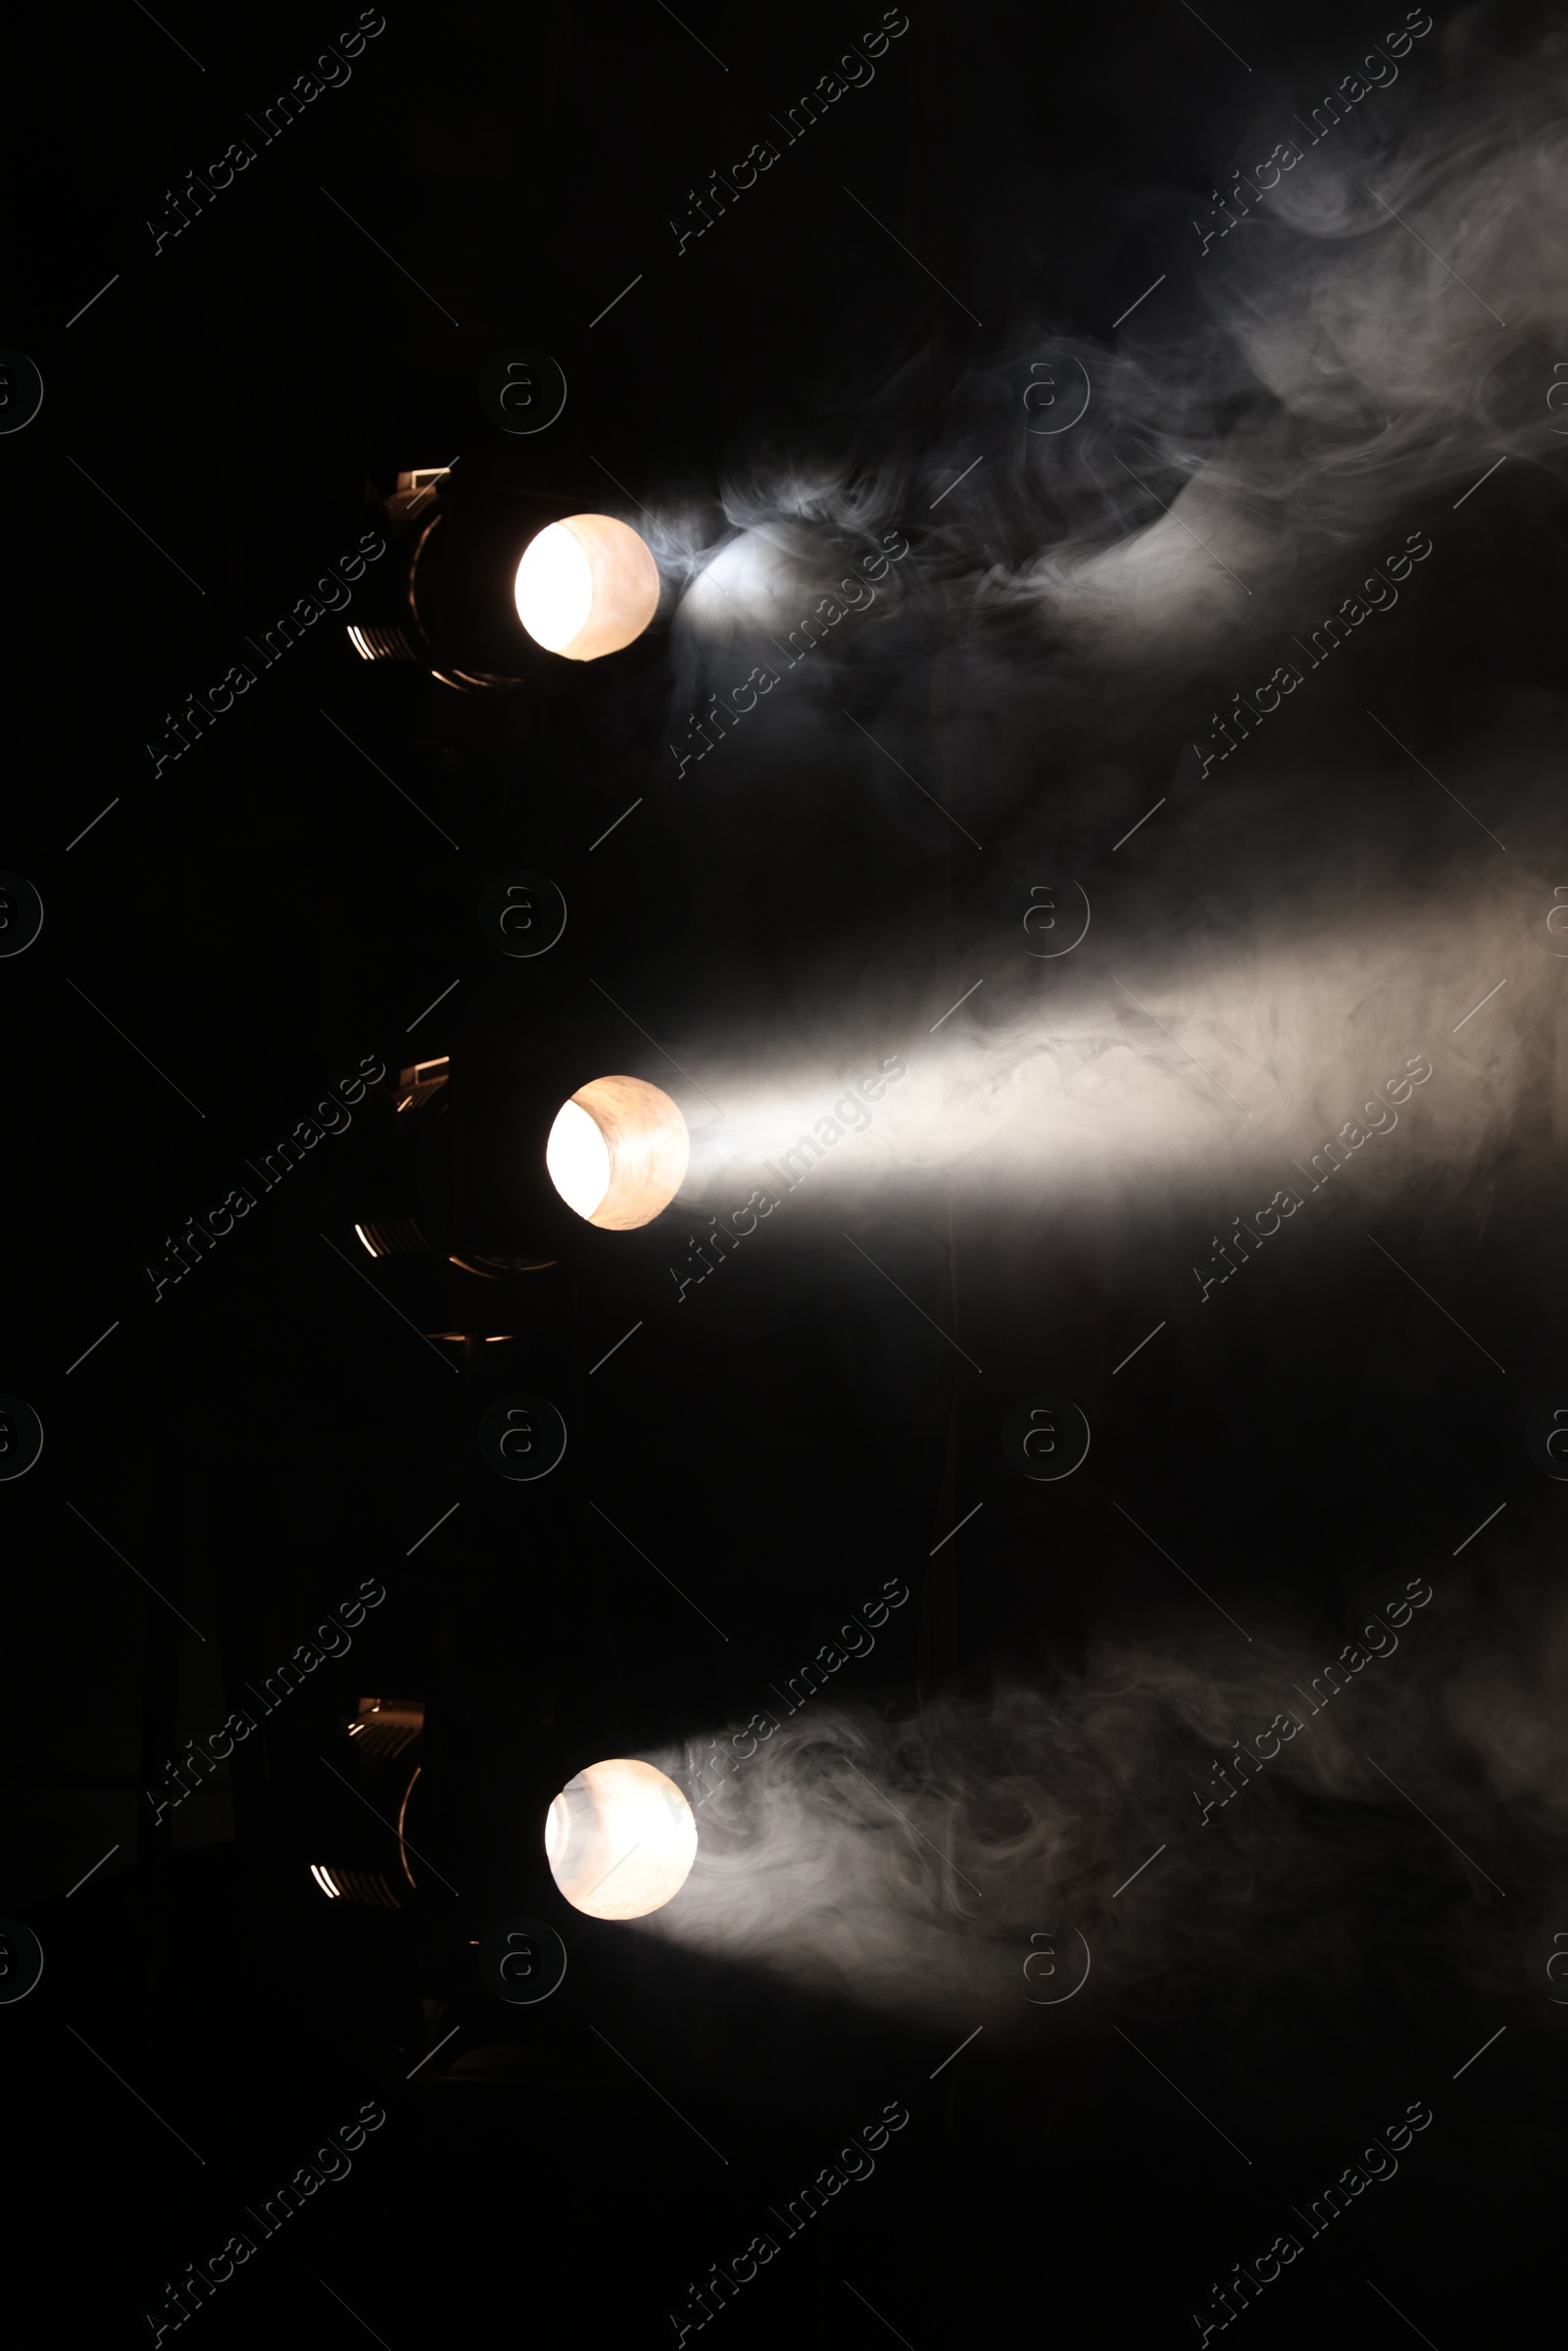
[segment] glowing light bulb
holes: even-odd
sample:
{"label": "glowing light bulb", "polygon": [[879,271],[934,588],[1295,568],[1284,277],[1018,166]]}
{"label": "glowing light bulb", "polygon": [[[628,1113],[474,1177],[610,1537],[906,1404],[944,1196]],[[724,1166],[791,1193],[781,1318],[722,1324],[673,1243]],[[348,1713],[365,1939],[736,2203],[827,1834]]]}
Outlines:
{"label": "glowing light bulb", "polygon": [[514,603],[523,628],[544,650],[585,661],[624,648],[644,632],[657,611],[661,587],[658,567],[645,541],[631,527],[609,516],[583,514],[544,527],[526,547],[514,579]]}
{"label": "glowing light bulb", "polygon": [[554,1880],[565,1899],[584,1914],[604,1920],[627,1920],[645,1916],[668,1903],[684,1885],[695,1860],[698,1842],[696,1821],[686,1797],[664,1774],[645,1762],[619,1757],[593,1764],[577,1775],[551,1804],[545,1830],[546,1854]]}
{"label": "glowing light bulb", "polygon": [[690,1154],[689,1131],[678,1105],[658,1088],[633,1077],[615,1076],[597,1079],[582,1087],[558,1112],[546,1146],[546,1167],[560,1197],[581,1217],[603,1230],[633,1230],[650,1222],[675,1198],[685,1178]]}
{"label": "glowing light bulb", "polygon": [[590,1113],[573,1099],[563,1105],[554,1121],[547,1145],[547,1169],[558,1193],[578,1215],[590,1221],[610,1191],[612,1176],[611,1151],[602,1130]]}
{"label": "glowing light bulb", "polygon": [[537,535],[526,551],[516,573],[514,596],[519,617],[532,638],[547,650],[560,653],[580,633],[593,602],[593,575],[588,557],[580,541],[562,524],[552,524]]}

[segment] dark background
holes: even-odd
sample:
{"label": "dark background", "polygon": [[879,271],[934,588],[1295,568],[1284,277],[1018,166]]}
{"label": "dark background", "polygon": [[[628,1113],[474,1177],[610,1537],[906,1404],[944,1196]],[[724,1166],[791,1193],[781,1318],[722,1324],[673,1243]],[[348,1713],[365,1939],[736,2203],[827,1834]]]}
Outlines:
{"label": "dark background", "polygon": [[[1360,10],[1226,17],[1252,73],[1176,5],[1127,14],[918,9],[876,72],[679,262],[664,222],[829,65],[859,20],[395,9],[353,70],[155,259],[143,223],[339,30],[337,18],[231,22],[135,11],[16,33],[4,335],[43,370],[43,412],[0,448],[7,502],[7,864],[42,892],[45,931],[1,976],[8,1053],[6,1326],[0,1383],[42,1415],[45,1454],[1,1499],[8,1623],[3,1907],[43,1940],[43,1983],[0,2019],[11,2087],[13,2275],[40,2339],[150,2340],[141,2314],[368,2098],[389,2114],[354,2166],[190,2323],[237,2338],[421,2340],[499,2327],[667,2342],[667,2311],[890,2099],[911,2112],[881,2165],[716,2322],[763,2340],[996,2339],[1019,2326],[1080,2345],[1192,2339],[1190,2310],[1411,2098],[1438,2110],[1400,2180],[1308,2252],[1250,2324],[1283,2342],[1405,2339],[1369,2275],[1436,2345],[1519,2332],[1544,2277],[1562,2149],[1558,2015],[1531,1992],[1482,1999],[1427,1942],[1428,1862],[1358,1886],[1367,1947],[1353,1989],[1224,1973],[1116,2011],[1063,2008],[999,2051],[898,2028],[855,2000],[812,2000],[567,1913],[568,1981],[539,2011],[490,2002],[466,1954],[522,1897],[534,1803],[577,1765],[732,1724],[889,1575],[913,1588],[854,1691],[868,1704],[1071,1673],[1094,1627],[1182,1644],[1199,1606],[1110,1507],[1162,1529],[1227,1607],[1284,1594],[1332,1642],[1351,1602],[1425,1569],[1506,1494],[1509,1589],[1550,1580],[1563,1501],[1523,1452],[1524,1406],[1557,1386],[1555,1204],[1523,1186],[1444,1293],[1509,1365],[1505,1383],[1344,1241],[1294,1290],[1263,1267],[1224,1323],[1193,1321],[1185,1204],[1006,1216],[927,1187],[851,1226],[942,1329],[921,1321],[817,1217],[780,1230],[676,1304],[679,1217],[543,1273],[518,1336],[460,1368],[345,1268],[374,1122],[327,1143],[155,1308],[146,1267],[361,1059],[465,1053],[498,1033],[677,1087],[652,1037],[779,1035],[861,951],[928,971],[905,1033],[866,1030],[865,1063],[926,1029],[967,879],[941,824],[889,811],[855,751],[804,763],[763,728],[677,782],[666,745],[682,708],[662,638],[492,707],[356,658],[331,618],[156,780],[144,744],[355,540],[400,468],[460,461],[478,479],[614,512],[603,479],[716,509],[721,475],[768,451],[884,465],[937,436],[966,375],[1045,319],[1098,337],[1161,268],[1174,333],[1191,294],[1187,220],[1236,155],[1263,80],[1330,81],[1374,29]],[[462,1893],[416,1916],[323,1902],[311,1880],[332,1725],[370,1691],[427,1702],[431,1835]],[[1554,494],[1538,482],[1490,544],[1470,542],[1471,614],[1396,655],[1477,709],[1499,681],[1560,691]],[[213,1789],[155,1830],[140,1790],[368,1576],[388,1598]],[[1096,1423],[1092,1460],[1060,1490],[1016,1481],[997,1439],[1004,1406],[1038,1386],[1072,1394]],[[474,907],[495,873],[548,871],[572,909],[548,984],[486,948]],[[490,1397],[524,1389],[559,1402],[572,1441],[547,1486],[502,1485],[473,1443]],[[550,433],[509,442],[479,410],[478,370],[514,342],[553,352],[571,390]],[[995,736],[1047,834],[1078,751],[1040,740],[1023,710]],[[1434,1615],[1450,1649],[1481,1638],[1497,1592],[1483,1556]],[[1166,1352],[1110,1392],[1110,1369],[1171,1304]],[[1246,2165],[1112,2031],[1117,2021],[1249,2155]],[[847,182],[962,301],[951,300],[845,196]],[[939,710],[941,632],[906,657]],[[1501,2023],[1512,2030],[1458,2084],[1452,2071]],[[976,1500],[981,1524],[930,1556]]]}

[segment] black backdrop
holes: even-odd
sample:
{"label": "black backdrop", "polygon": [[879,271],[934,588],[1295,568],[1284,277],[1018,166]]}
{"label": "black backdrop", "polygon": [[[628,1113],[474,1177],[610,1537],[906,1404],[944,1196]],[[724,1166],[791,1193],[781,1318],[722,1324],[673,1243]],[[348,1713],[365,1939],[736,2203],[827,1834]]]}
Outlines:
{"label": "black backdrop", "polygon": [[[43,2340],[149,2339],[167,2288],[368,2100],[386,2125],[188,2324],[236,2340],[369,2332],[392,2347],[497,2327],[547,2339],[674,2339],[668,2312],[890,2100],[909,2115],[873,2181],[849,2189],[712,2324],[766,2340],[1191,2340],[1211,2280],[1266,2245],[1293,2205],[1412,2098],[1437,2127],[1244,2324],[1312,2341],[1516,2338],[1544,2277],[1560,2181],[1561,2045],[1522,1952],[1548,1910],[1486,1854],[1517,1967],[1485,1987],[1459,1967],[1444,1919],[1484,1894],[1411,1820],[1372,1867],[1350,1818],[1315,1824],[1353,1924],[1353,1968],[1194,1964],[1176,1928],[1168,1977],[965,2037],[559,1911],[573,1960],[562,1992],[538,2009],[503,2009],[479,1984],[468,1941],[518,1904],[539,1788],[596,1753],[652,1752],[743,1720],[845,1610],[901,1576],[913,1599],[856,1672],[856,1703],[901,1711],[999,1675],[1051,1688],[1106,1629],[1180,1654],[1204,1604],[1117,1509],[1169,1544],[1243,1620],[1277,1603],[1330,1629],[1451,1550],[1505,1496],[1508,1552],[1467,1554],[1439,1595],[1443,1652],[1462,1657],[1550,1590],[1561,1511],[1520,1440],[1557,1366],[1553,1198],[1497,1174],[1497,1213],[1443,1270],[1446,1306],[1497,1350],[1498,1379],[1383,1267],[1369,1273],[1359,1225],[1316,1245],[1312,1275],[1195,1314],[1190,1233],[1230,1218],[1236,1188],[1023,1205],[971,1198],[937,1175],[872,1206],[784,1220],[684,1298],[669,1270],[702,1221],[662,1223],[541,1275],[516,1338],[461,1366],[373,1297],[352,1233],[374,1123],[329,1140],[155,1302],[167,1246],[364,1058],[482,1060],[495,1035],[676,1085],[657,1039],[744,1055],[804,1032],[878,962],[890,976],[851,1050],[910,1053],[968,970],[952,944],[977,888],[964,842],[869,774],[861,745],[765,720],[683,775],[670,756],[691,699],[663,636],[580,674],[548,673],[501,708],[355,657],[336,618],[318,626],[177,759],[156,766],[167,715],[203,693],[374,518],[401,466],[591,506],[681,503],[719,529],[719,483],[766,460],[913,480],[972,371],[1022,352],[1034,322],[1101,338],[1161,270],[1173,348],[1196,292],[1190,218],[1239,152],[1263,80],[1305,90],[1374,33],[1363,13],[913,11],[873,83],[843,99],[710,232],[677,254],[688,191],[821,73],[858,26],[818,10],[809,21],[464,7],[390,11],[355,65],[155,252],[169,192],[343,28],[319,15],[253,22],[133,9],[14,33],[4,339],[41,369],[44,407],[0,453],[8,500],[4,856],[42,894],[44,928],[4,965],[9,1116],[3,1387],[40,1415],[46,1447],[26,1479],[1,1488],[9,1636],[3,1908],[46,1952],[38,1987],[0,2015],[10,2076],[14,2308]],[[1539,699],[1542,760],[1559,775],[1561,497],[1544,475],[1448,537],[1450,582],[1381,657],[1434,699],[1428,740],[1521,685]],[[956,590],[940,623],[849,675],[844,700],[885,688],[878,660],[928,713],[931,771],[965,823],[1103,857],[1081,781],[1113,714],[1057,716],[1024,687],[980,709]],[[363,1694],[428,1705],[429,1813],[453,1914],[358,1911],[320,1898],[321,1754]],[[327,1664],[190,1807],[156,1825],[142,1789],[365,1578],[386,1587],[350,1658]],[[1232,820],[1282,868],[1331,877],[1358,824],[1413,889],[1438,854],[1326,781],[1309,799],[1245,796]],[[572,909],[549,986],[488,948],[474,919],[496,873],[551,874]],[[1096,1427],[1084,1472],[1058,1489],[1018,1481],[998,1442],[1006,1405],[1036,1387],[1082,1403]],[[554,1398],[570,1428],[566,1457],[538,1490],[496,1479],[473,1441],[503,1392]],[[570,394],[558,425],[511,440],[484,416],[478,372],[498,350],[549,351]],[[1309,1951],[1312,1897],[1286,1883],[1227,1892]],[[1166,786],[1183,728],[1135,736],[1129,822]],[[1096,919],[1123,931],[1162,919],[1156,861]],[[1164,1353],[1120,1366],[1169,1305]],[[1029,546],[997,520],[984,552],[1003,564]]]}

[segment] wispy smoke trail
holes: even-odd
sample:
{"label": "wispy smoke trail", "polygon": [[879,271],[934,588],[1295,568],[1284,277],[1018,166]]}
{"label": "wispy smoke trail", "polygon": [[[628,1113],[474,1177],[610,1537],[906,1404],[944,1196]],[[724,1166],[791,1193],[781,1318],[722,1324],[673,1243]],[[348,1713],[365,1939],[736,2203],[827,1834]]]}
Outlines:
{"label": "wispy smoke trail", "polygon": [[[759,451],[723,483],[723,545],[685,549],[695,584],[676,622],[683,709],[758,661],[780,671],[744,735],[724,723],[681,789],[746,795],[763,741],[852,779],[839,822],[914,836],[949,875],[939,924],[847,937],[740,1036],[685,1039],[677,1049],[725,1114],[697,1133],[686,1205],[741,1200],[881,1054],[906,1055],[908,1076],[808,1160],[789,1214],[815,1215],[923,1183],[1022,1210],[1129,1189],[1143,1202],[1235,1178],[1275,1186],[1351,1127],[1356,1185],[1450,1229],[1488,1216],[1501,1169],[1544,1192],[1563,1143],[1551,907],[1561,768],[1557,704],[1532,687],[1469,707],[1465,727],[1406,713],[1412,613],[1452,615],[1495,512],[1530,539],[1515,482],[1561,490],[1568,407],[1548,404],[1568,336],[1568,35],[1511,62],[1485,51],[1469,19],[1430,41],[1422,66],[1309,149],[1215,251],[1199,244],[1113,347],[1026,317],[997,357],[948,385],[938,423],[913,362],[884,385],[839,458]],[[953,2026],[1029,2018],[1031,1935],[1086,1936],[1094,1967],[1082,2003],[1227,1971],[1325,1984],[1403,1961],[1378,1938],[1393,1870],[1442,1964],[1494,1987],[1511,1984],[1519,1917],[1558,1887],[1568,1808],[1568,1613],[1526,1597],[1490,1601],[1484,1641],[1466,1652],[1449,1589],[1340,1692],[1311,1699],[1345,1636],[1252,1629],[1253,1646],[1100,1644],[1075,1680],[954,1696],[904,1720],[820,1701],[784,1722],[702,1809],[702,1850],[681,1896],[639,1930],[880,2007]],[[1421,520],[1434,554],[1398,610],[1375,592],[1353,653],[1300,647]],[[808,658],[780,648],[859,549],[901,526],[912,543],[871,607],[823,623]],[[1018,929],[1028,883],[1082,878],[1096,920],[1059,962],[1031,961]],[[1289,1709],[1302,1727],[1201,1827],[1214,1763]],[[1302,665],[1288,712],[1222,734],[1224,711],[1281,662]],[[1092,396],[1071,430],[1044,433],[1023,396],[1041,361],[1063,398],[1082,376]],[[1389,1088],[1415,1055],[1432,1065],[1416,1093]],[[1534,553],[1561,589],[1556,544],[1538,529]]]}
{"label": "wispy smoke trail", "polygon": [[[724,530],[671,523],[664,557],[692,578],[676,626],[682,714],[705,708],[710,746],[680,787],[743,800],[768,752],[855,777],[840,822],[922,833],[955,863],[943,938],[849,936],[778,994],[776,1018],[676,1046],[726,1116],[698,1139],[686,1201],[713,1213],[766,1180],[759,1165],[813,1131],[868,1055],[906,1053],[910,1080],[811,1175],[819,1208],[934,1173],[1015,1201],[1128,1185],[1266,1179],[1344,1127],[1410,1054],[1429,1054],[1439,1072],[1368,1181],[1459,1218],[1554,1077],[1549,1029],[1556,743],[1529,692],[1475,710],[1458,739],[1406,712],[1411,614],[1454,612],[1485,498],[1508,498],[1528,467],[1553,492],[1568,453],[1568,392],[1549,406],[1568,333],[1568,35],[1513,61],[1491,54],[1468,20],[1433,34],[1399,78],[1316,140],[1267,193],[1237,194],[1238,224],[1219,243],[1181,207],[1193,258],[1169,288],[1180,323],[1151,303],[1111,348],[1031,324],[951,388],[936,428],[912,360],[866,406],[859,444],[831,459],[759,450],[723,482]],[[1004,880],[1062,883],[1081,874],[1096,925],[1069,959],[1030,962]],[[911,541],[867,607],[837,598],[845,569],[898,526]],[[1023,398],[1043,348],[1064,408],[1092,392],[1073,429],[1048,432]],[[710,701],[760,662],[777,680],[729,730]],[[1396,557],[1418,511],[1435,550],[1415,578]],[[1390,568],[1352,623],[1330,624],[1375,563]],[[1497,981],[1507,984],[1470,1027],[1456,1025]],[[808,655],[792,646],[826,598]],[[1285,701],[1263,681],[1297,670]]]}
{"label": "wispy smoke trail", "polygon": [[[1488,1654],[1467,1654],[1457,1594],[1416,1580],[1353,1637],[1230,1640],[1183,1656],[1103,1643],[1076,1678],[1050,1689],[1005,1685],[900,1719],[814,1700],[780,1726],[701,1803],[699,1859],[681,1894],[638,1929],[818,1991],[930,2023],[1017,2025],[1078,1983],[1092,1954],[1083,2004],[1222,1981],[1232,1970],[1328,1988],[1390,1957],[1383,1893],[1396,1882],[1406,1916],[1421,1914],[1424,1967],[1517,1990],[1519,1942],[1563,1879],[1568,1822],[1568,1612],[1519,1599],[1503,1610]],[[700,1773],[704,1748],[655,1759],[679,1779]]]}
{"label": "wispy smoke trail", "polygon": [[[1568,344],[1568,294],[1558,263],[1568,232],[1568,41],[1553,32],[1531,57],[1504,59],[1485,48],[1472,19],[1436,33],[1398,83],[1314,140],[1301,123],[1295,165],[1264,192],[1239,178],[1231,214],[1173,198],[1171,290],[1110,345],[1035,317],[1019,318],[1004,350],[950,388],[934,435],[927,379],[913,363],[900,367],[859,412],[862,444],[831,459],[762,449],[734,464],[720,490],[725,529],[704,547],[694,517],[667,526],[666,563],[696,578],[678,632],[690,663],[684,693],[710,669],[714,648],[743,641],[756,657],[833,589],[837,564],[893,523],[918,524],[917,562],[891,587],[877,624],[843,631],[823,645],[822,672],[896,661],[887,607],[937,631],[1016,615],[1029,625],[1038,655],[1138,663],[1147,682],[1317,611],[1348,555],[1378,543],[1396,517],[1439,490],[1454,496],[1499,456],[1563,474],[1563,418],[1547,406],[1555,360]],[[1031,366],[1048,370],[1056,409],[1026,408]],[[1283,110],[1281,122],[1258,121],[1259,154],[1298,117]],[[1080,422],[1054,429],[1078,405],[1080,382],[1090,394]]]}

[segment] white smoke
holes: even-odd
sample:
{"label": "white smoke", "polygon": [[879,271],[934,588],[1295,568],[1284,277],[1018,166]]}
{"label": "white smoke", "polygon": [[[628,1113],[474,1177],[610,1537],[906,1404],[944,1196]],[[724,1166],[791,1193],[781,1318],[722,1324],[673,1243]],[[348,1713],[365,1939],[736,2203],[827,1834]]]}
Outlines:
{"label": "white smoke", "polygon": [[[1105,1641],[1054,1689],[1001,1686],[898,1719],[817,1697],[784,1720],[698,1803],[699,1856],[683,1890],[636,1929],[826,1994],[935,2025],[1021,2026],[1083,1978],[1082,2005],[1243,1969],[1324,1985],[1353,1974],[1382,1930],[1378,1891],[1395,1874],[1423,1919],[1428,1966],[1440,1945],[1474,1979],[1518,1988],[1518,1943],[1548,1892],[1562,1889],[1568,1819],[1568,1615],[1559,1602],[1505,1605],[1487,1653],[1472,1652],[1461,1628],[1476,1598],[1453,1584],[1394,1632],[1368,1613],[1368,1632],[1332,1632],[1184,1641],[1184,1654]],[[653,1760],[701,1790],[706,1741]],[[1290,1719],[1269,1759],[1265,1727]]]}
{"label": "white smoke", "polygon": [[[1545,873],[1507,875],[1494,857],[1463,885],[1371,908],[1355,887],[1258,909],[1254,921],[1188,925],[1175,952],[1157,943],[1097,954],[1093,930],[1043,995],[1021,930],[984,934],[939,977],[899,968],[872,1004],[869,981],[814,1034],[754,1035],[743,1054],[716,1047],[698,1063],[703,1088],[723,1115],[703,1110],[682,1207],[722,1214],[757,1188],[821,1216],[944,1176],[971,1200],[1067,1204],[1120,1191],[1312,1183],[1311,1154],[1348,1128],[1339,1155],[1375,1198],[1410,1193],[1459,1213],[1477,1171],[1497,1158],[1533,1096],[1555,1092],[1555,1015],[1562,974],[1544,921],[1553,903]],[[858,1081],[897,1053],[908,1069],[865,1101]],[[1411,823],[1446,820],[1443,798],[1416,774],[1401,789],[1428,795]],[[978,978],[978,990],[932,1034],[945,1001]],[[1489,779],[1455,770],[1461,786],[1481,794]]]}
{"label": "white smoke", "polygon": [[[906,365],[864,407],[864,454],[812,464],[778,450],[754,451],[720,485],[724,526],[688,561],[697,577],[676,621],[687,694],[712,645],[744,637],[763,659],[769,635],[831,590],[836,563],[887,526],[919,520],[918,563],[886,599],[939,625],[1018,610],[1045,645],[1144,666],[1200,661],[1316,612],[1348,558],[1380,544],[1396,517],[1438,491],[1454,498],[1498,457],[1564,476],[1562,417],[1546,404],[1568,337],[1568,287],[1559,265],[1568,232],[1568,40],[1555,31],[1528,58],[1497,56],[1464,18],[1433,36],[1400,82],[1312,143],[1298,114],[1258,119],[1256,153],[1299,123],[1298,160],[1265,194],[1241,183],[1238,225],[1215,241],[1229,215],[1210,205],[1181,207],[1194,295],[1180,329],[1141,318],[1110,345],[1035,320],[1016,328],[1000,358],[974,366],[946,401],[946,429],[920,445],[915,371]],[[1061,431],[1026,404],[1034,366],[1067,414],[1090,387],[1082,420]],[[869,663],[863,634],[842,660]],[[941,496],[969,467],[961,493]]]}
{"label": "white smoke", "polygon": [[[1396,702],[1368,710],[1366,645],[1396,664],[1414,612],[1452,608],[1487,514],[1518,515],[1521,475],[1561,491],[1568,407],[1549,405],[1568,339],[1568,35],[1500,60],[1463,19],[1434,39],[1422,68],[1337,127],[1192,272],[1185,325],[1146,310],[1113,346],[1025,320],[1003,355],[956,383],[934,429],[906,369],[867,405],[861,455],[829,464],[760,452],[722,486],[728,541],[675,621],[683,705],[768,654],[768,618],[827,592],[848,551],[913,516],[911,551],[874,606],[833,632],[687,780],[745,795],[761,740],[854,777],[863,834],[921,825],[956,874],[941,933],[858,933],[788,983],[748,1035],[670,1039],[722,1116],[698,1115],[685,1211],[731,1212],[806,1134],[822,1144],[785,1199],[792,1218],[938,1188],[1008,1209],[1225,1189],[1244,1213],[1349,1126],[1354,1185],[1446,1229],[1488,1218],[1503,1179],[1554,1184],[1568,1111],[1556,1031],[1560,948],[1545,924],[1555,885],[1560,707],[1525,690],[1439,743]],[[1491,1987],[1516,1983],[1515,1913],[1560,1889],[1568,1804],[1568,1614],[1493,1592],[1483,1643],[1446,1631],[1475,1607],[1446,1589],[1389,1657],[1369,1663],[1206,1828],[1195,1798],[1221,1758],[1313,1686],[1345,1636],[1252,1626],[1252,1647],[1102,1642],[1073,1680],[947,1698],[900,1720],[819,1699],[784,1722],[702,1808],[699,1860],[681,1895],[635,1931],[957,2032],[1029,2020],[1031,1935],[1051,1937],[1059,1982],[1074,1934],[1094,1955],[1080,2003],[1231,1967],[1322,1983],[1361,1966],[1395,1868],[1435,1950]],[[1205,782],[1187,749],[1215,704],[1264,678],[1420,517],[1436,554],[1397,619],[1378,619]],[[1004,883],[1084,881],[1095,922],[1058,962],[1032,962]],[[1030,430],[1029,367],[1049,361],[1053,384],[1090,383],[1083,417],[1062,434]],[[834,1105],[889,1054],[908,1064],[861,1121]],[[1400,1100],[1388,1085],[1416,1055],[1432,1075]],[[696,1753],[654,1758],[678,1777]]]}

